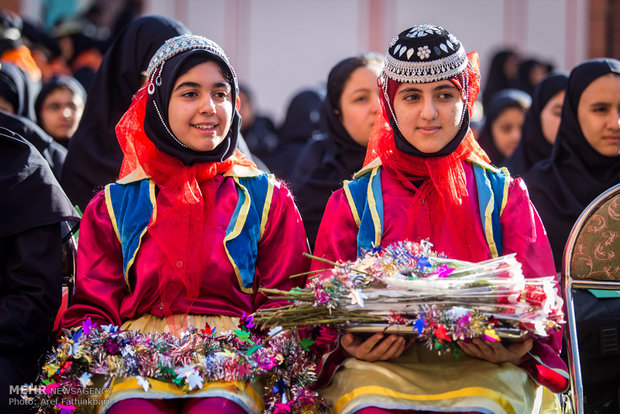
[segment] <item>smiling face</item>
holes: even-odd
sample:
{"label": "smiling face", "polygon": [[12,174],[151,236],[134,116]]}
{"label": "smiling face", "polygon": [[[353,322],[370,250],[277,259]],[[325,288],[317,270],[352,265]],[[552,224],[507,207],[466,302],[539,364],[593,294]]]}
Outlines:
{"label": "smiling face", "polygon": [[214,61],[208,61],[195,66],[177,78],[173,88],[168,108],[168,117],[170,128],[175,136],[184,144],[193,150],[202,152],[214,150],[227,136],[232,121],[233,107],[231,86],[223,75],[219,66]]}
{"label": "smiling face", "polygon": [[380,105],[379,98],[380,89],[377,84],[377,80],[380,70],[379,66],[372,66],[370,67],[360,67],[352,72],[344,87],[340,100],[340,105],[339,118],[352,139],[362,146],[367,146],[370,136],[372,126]]}
{"label": "smiling face", "polygon": [[404,83],[399,85],[394,98],[393,108],[401,133],[410,144],[420,151],[426,153],[434,153],[446,146],[457,134],[465,105],[458,88],[451,81],[444,80],[425,84],[416,84]]}
{"label": "smiling face", "polygon": [[578,120],[584,135],[589,144],[599,153],[605,156],[612,157],[620,155],[620,76],[610,73],[598,78],[588,85],[582,94],[578,106]]}
{"label": "smiling face", "polygon": [[44,130],[55,139],[60,140],[65,140],[70,138],[77,129],[84,107],[84,103],[83,99],[68,88],[58,88],[49,94],[44,100],[41,107],[40,117],[41,117],[40,123]]}

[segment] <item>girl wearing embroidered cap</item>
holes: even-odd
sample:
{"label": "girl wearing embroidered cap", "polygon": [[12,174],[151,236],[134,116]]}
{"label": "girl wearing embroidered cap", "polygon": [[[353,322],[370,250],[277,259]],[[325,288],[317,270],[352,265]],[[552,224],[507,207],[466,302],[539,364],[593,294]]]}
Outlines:
{"label": "girl wearing embroidered cap", "polygon": [[[403,31],[390,44],[381,76],[383,117],[377,119],[372,133],[364,168],[330,198],[319,230],[314,255],[331,260],[353,260],[365,249],[375,246],[386,246],[402,240],[430,239],[436,250],[456,259],[479,262],[503,254],[515,253],[527,278],[555,274],[548,241],[522,181],[490,165],[487,155],[480,149],[469,127],[470,112],[479,90],[478,62],[476,53],[466,54],[462,45],[455,36],[436,25],[419,25]],[[545,338],[507,344],[476,339],[470,342],[458,341],[463,353],[456,360],[453,354],[436,355],[419,342],[407,347],[402,337],[376,334],[366,339],[347,334],[339,336],[324,329],[322,336],[336,340],[316,341],[325,345],[319,350],[324,356],[319,374],[320,385],[329,385],[321,392],[334,406],[336,413],[445,412],[524,413],[532,411],[537,383],[557,392],[568,386],[566,369],[558,354],[561,335],[558,331]],[[490,194],[503,203],[491,209]],[[312,267],[318,269],[326,265],[316,260]],[[491,187],[490,180],[502,183],[499,187]]]}
{"label": "girl wearing embroidered cap", "polygon": [[[148,79],[115,129],[124,155],[119,182],[109,185],[90,202],[82,219],[78,257],[79,265],[74,301],[62,319],[62,327],[75,327],[89,317],[98,324],[113,324],[128,330],[181,333],[188,327],[204,328],[206,324],[218,332],[237,328],[239,317],[275,303],[257,291],[261,287],[289,289],[302,282],[287,276],[306,271],[310,262],[301,254],[307,250],[306,235],[289,191],[271,176],[262,173],[235,148],[240,122],[237,106],[238,85],[235,73],[222,49],[215,43],[201,36],[183,35],[168,40],[153,57],[147,71]],[[104,412],[144,412],[256,413],[264,408],[261,392],[241,383],[214,383],[188,393],[149,377],[150,390],[146,393],[134,378],[115,378]]]}

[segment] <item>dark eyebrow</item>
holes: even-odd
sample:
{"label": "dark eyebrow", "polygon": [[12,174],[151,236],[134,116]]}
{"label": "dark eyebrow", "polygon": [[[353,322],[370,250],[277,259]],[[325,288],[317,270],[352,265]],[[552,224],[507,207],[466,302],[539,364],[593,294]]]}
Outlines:
{"label": "dark eyebrow", "polygon": [[180,89],[184,87],[197,88],[201,86],[198,83],[194,82],[187,81],[178,85],[174,90],[175,91]]}
{"label": "dark eyebrow", "polygon": [[594,102],[590,104],[591,107],[598,106],[611,106],[611,103],[607,102],[602,102],[598,101],[600,102]]}
{"label": "dark eyebrow", "polygon": [[[435,92],[443,90],[451,90],[456,89],[458,90],[455,85],[454,85],[443,84],[438,86],[433,89],[433,92]],[[402,93],[419,92],[423,92],[418,88],[412,85],[400,90],[398,93],[400,94]]]}
{"label": "dark eyebrow", "polygon": [[[187,81],[178,85],[174,90],[175,91],[185,87],[194,88],[199,88],[202,86],[198,83],[189,81]],[[225,82],[218,82],[213,85],[214,90],[215,89],[224,88],[231,89],[231,87],[229,83]]]}
{"label": "dark eyebrow", "polygon": [[214,90],[215,89],[224,88],[231,90],[229,89],[232,89],[229,83],[227,82],[218,82],[213,85]]}

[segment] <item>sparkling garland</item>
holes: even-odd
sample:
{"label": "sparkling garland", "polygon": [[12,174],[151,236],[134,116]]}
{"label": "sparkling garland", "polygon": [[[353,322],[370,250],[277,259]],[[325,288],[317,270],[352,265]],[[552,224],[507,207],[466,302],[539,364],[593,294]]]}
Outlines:
{"label": "sparkling garland", "polygon": [[457,340],[480,338],[492,341],[529,335],[546,336],[549,330],[558,328],[563,321],[562,300],[558,295],[556,277],[524,278],[520,265],[512,255],[477,263],[449,259],[433,250],[430,242],[423,240],[419,243],[406,241],[368,251],[354,262],[336,263],[312,256],[316,260],[326,262],[334,267],[328,271],[322,271],[310,280],[306,287],[286,291],[263,289],[264,293],[275,298],[293,300],[295,304],[278,308],[261,310],[255,314],[255,322],[262,327],[282,326],[286,327],[320,325],[333,326],[343,330],[369,324],[372,331],[384,326],[389,333],[389,325],[399,326],[399,333],[408,332],[425,341],[431,350],[458,352]]}
{"label": "sparkling garland", "polygon": [[186,392],[203,388],[209,382],[239,382],[248,383],[259,376],[265,380],[265,413],[317,413],[326,412],[326,405],[323,399],[308,388],[315,382],[315,365],[307,351],[312,342],[282,335],[270,337],[265,340],[247,330],[253,326],[252,317],[243,316],[241,329],[218,334],[207,325],[204,329],[190,328],[178,337],[168,333],[144,333],[128,330],[121,330],[111,325],[97,327],[88,319],[76,330],[66,333],[48,356],[42,370],[41,383],[33,396],[23,396],[38,406],[40,413],[54,413],[69,414],[75,412],[89,398],[88,387],[93,385],[93,376],[100,375],[106,378],[104,390],[114,377],[135,377],[146,393],[151,387],[150,379],[174,384],[181,390]]}

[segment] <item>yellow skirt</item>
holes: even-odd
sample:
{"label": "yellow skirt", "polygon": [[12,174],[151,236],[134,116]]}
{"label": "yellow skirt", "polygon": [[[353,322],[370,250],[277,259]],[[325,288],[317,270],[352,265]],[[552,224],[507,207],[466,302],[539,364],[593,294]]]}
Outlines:
{"label": "yellow skirt", "polygon": [[351,358],[347,359],[342,367],[335,375],[330,385],[320,393],[333,405],[335,414],[350,414],[367,407],[377,407],[387,409],[392,409],[446,412],[473,412],[507,414],[532,413],[537,406],[536,412],[557,412],[553,396],[548,391],[542,403],[542,390],[529,377],[525,371],[509,363],[495,364],[469,357],[463,354],[457,359],[450,353],[439,356],[436,352],[426,349],[422,343],[416,343],[401,356],[388,362],[366,362]]}
{"label": "yellow skirt", "polygon": [[[222,397],[233,401],[250,413],[261,413],[264,409],[262,384],[253,382],[249,385],[241,382],[224,382],[204,383],[203,388],[187,392],[172,384],[149,378],[149,389],[146,393],[135,377],[116,377],[107,387],[105,393],[100,395],[96,405],[97,411],[102,414],[106,413],[109,408],[119,401],[135,398],[161,399],[199,398]],[[233,317],[214,315],[174,315],[173,326],[185,328],[191,326],[201,329],[208,323],[211,328],[221,332],[237,328],[239,320]],[[150,315],[145,315],[137,319],[125,322],[120,329],[138,331],[142,333],[169,332],[171,331],[167,320]]]}

